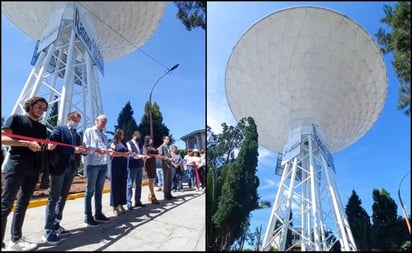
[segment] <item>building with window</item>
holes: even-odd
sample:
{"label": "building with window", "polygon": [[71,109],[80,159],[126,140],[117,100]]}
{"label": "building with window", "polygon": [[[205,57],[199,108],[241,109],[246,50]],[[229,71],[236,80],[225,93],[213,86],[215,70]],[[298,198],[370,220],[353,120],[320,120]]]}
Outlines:
{"label": "building with window", "polygon": [[182,141],[185,142],[186,150],[195,148],[200,150],[206,148],[206,130],[196,130],[182,137],[181,138]]}

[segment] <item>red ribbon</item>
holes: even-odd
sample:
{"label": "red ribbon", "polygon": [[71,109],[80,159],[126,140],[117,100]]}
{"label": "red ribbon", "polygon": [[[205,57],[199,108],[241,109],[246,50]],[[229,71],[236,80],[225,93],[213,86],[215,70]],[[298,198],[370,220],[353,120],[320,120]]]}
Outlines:
{"label": "red ribbon", "polygon": [[[21,139],[22,140],[35,141],[41,143],[49,144],[53,144],[63,146],[72,147],[74,148],[78,146],[59,142],[48,140],[31,137],[24,136],[15,134],[9,133],[2,131],[2,135],[7,136],[11,138]],[[158,155],[149,154],[145,156],[149,156],[150,158],[154,157],[160,159],[170,159],[170,158],[159,155]],[[133,152],[128,152],[130,156],[131,155],[137,155]]]}
{"label": "red ribbon", "polygon": [[9,133],[2,131],[2,135],[7,136],[13,138],[24,140],[32,141],[36,141],[42,143],[49,144],[53,144],[58,145],[71,147],[75,148],[76,146],[69,144],[58,142],[53,141],[49,140],[42,139],[31,137],[24,136],[15,134]]}

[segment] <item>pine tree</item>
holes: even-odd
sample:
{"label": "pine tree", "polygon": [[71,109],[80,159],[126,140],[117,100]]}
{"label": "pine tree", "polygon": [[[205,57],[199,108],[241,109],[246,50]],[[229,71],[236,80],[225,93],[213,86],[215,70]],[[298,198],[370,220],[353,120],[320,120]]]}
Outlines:
{"label": "pine tree", "polygon": [[[170,136],[170,145],[172,145],[175,141],[172,134],[170,134],[170,130],[168,128],[163,122],[163,117],[159,107],[156,102],[152,104],[152,111],[153,133],[153,145],[156,147],[160,146],[163,142],[163,136]],[[148,101],[145,105],[144,113],[141,119],[141,123],[138,125],[138,129],[141,131],[142,139],[144,139],[144,136],[149,135],[150,137],[150,104]]]}
{"label": "pine tree", "polygon": [[373,223],[372,228],[371,238],[372,250],[385,251],[391,251],[400,249],[399,238],[399,234],[394,232],[397,231],[397,206],[394,200],[391,198],[389,193],[383,188],[379,193],[378,189],[373,189],[373,200],[374,202],[372,206],[373,213],[372,218]]}
{"label": "pine tree", "polygon": [[212,217],[212,221],[216,226],[219,231],[220,250],[230,250],[231,245],[240,237],[245,234],[245,230],[249,221],[250,212],[258,208],[258,199],[257,188],[259,185],[259,180],[256,175],[256,171],[258,159],[258,137],[256,125],[253,119],[250,116],[245,122],[244,140],[241,145],[239,153],[234,162],[228,162],[224,167],[222,188],[220,197],[218,199],[217,209]]}
{"label": "pine tree", "polygon": [[351,195],[345,208],[345,212],[348,218],[348,221],[358,250],[363,251],[370,251],[370,241],[371,225],[370,218],[366,211],[361,205],[361,201],[355,191],[353,190]]}
{"label": "pine tree", "polygon": [[130,101],[128,101],[119,114],[118,118],[117,119],[117,125],[115,125],[115,129],[119,128],[123,130],[125,134],[124,140],[126,141],[131,139],[134,131],[138,129],[137,124],[133,116],[134,112],[130,103]]}

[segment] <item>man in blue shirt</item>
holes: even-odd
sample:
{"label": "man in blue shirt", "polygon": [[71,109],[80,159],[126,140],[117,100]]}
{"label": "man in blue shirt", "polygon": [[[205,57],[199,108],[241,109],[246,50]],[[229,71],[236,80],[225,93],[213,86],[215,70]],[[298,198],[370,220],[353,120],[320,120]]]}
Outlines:
{"label": "man in blue shirt", "polygon": [[[90,227],[98,226],[99,222],[103,222],[105,223],[111,221],[102,212],[102,197],[104,184],[108,169],[109,155],[107,137],[104,131],[103,131],[107,123],[107,115],[99,115],[95,121],[95,126],[86,129],[83,135],[83,145],[89,149],[89,153],[85,160],[87,179],[87,185],[85,193],[85,223]],[[95,216],[92,215],[91,199],[94,194],[95,210]]]}

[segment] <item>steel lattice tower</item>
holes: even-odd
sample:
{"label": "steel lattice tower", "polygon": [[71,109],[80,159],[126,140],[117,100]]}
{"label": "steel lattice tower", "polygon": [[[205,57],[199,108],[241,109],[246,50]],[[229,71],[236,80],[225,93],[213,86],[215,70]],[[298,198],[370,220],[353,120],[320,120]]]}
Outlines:
{"label": "steel lattice tower", "polygon": [[[87,126],[92,125],[96,117],[104,112],[103,107],[100,89],[98,71],[96,66],[91,59],[84,46],[76,35],[73,28],[73,20],[62,18],[59,27],[58,37],[55,42],[51,44],[37,55],[35,64],[13,109],[12,114],[24,114],[23,106],[25,101],[32,96],[41,96],[46,98],[49,103],[49,108],[58,103],[58,124],[64,124],[68,113],[73,110],[79,111],[82,116],[81,123],[78,129],[83,129]],[[46,120],[51,112],[49,109],[42,120],[47,124]]]}
{"label": "steel lattice tower", "polygon": [[253,117],[256,122],[260,145],[279,155],[275,173],[281,177],[262,246],[263,250],[274,248],[281,251],[326,251],[338,246],[345,251],[356,251],[357,249],[335,181],[336,175],[332,154],[351,145],[364,135],[373,125],[382,110],[386,96],[387,86],[386,69],[379,49],[366,31],[346,16],[331,10],[318,7],[304,6],[284,9],[265,16],[254,24],[243,34],[234,47],[228,61],[225,79],[227,101],[235,118],[239,120],[245,117]]}
{"label": "steel lattice tower", "polygon": [[99,80],[99,73],[104,76],[104,62],[122,57],[134,51],[145,42],[153,34],[161,20],[166,6],[166,2],[42,2],[2,2],[2,13],[37,43],[32,60],[33,68],[10,114],[24,114],[23,105],[28,98],[35,96],[45,97],[49,104],[49,109],[41,120],[49,130],[53,129],[48,122],[51,116],[53,105],[57,106],[57,124],[65,124],[68,112],[77,111],[82,115],[78,128],[80,132],[93,125],[96,117],[104,112]]}
{"label": "steel lattice tower", "polygon": [[[290,136],[291,143],[284,148],[288,151],[285,156],[293,152],[292,159],[283,160],[279,171],[281,178],[263,243],[263,249],[268,250],[271,246],[283,250],[289,250],[300,247],[302,251],[328,251],[338,241],[343,251],[356,251],[356,247],[334,179],[335,175],[333,161],[325,147],[320,129],[313,125],[308,124],[294,130]],[[278,157],[279,163],[282,158]],[[300,211],[295,213],[296,209]]]}

